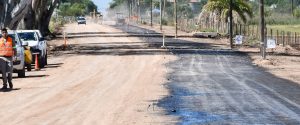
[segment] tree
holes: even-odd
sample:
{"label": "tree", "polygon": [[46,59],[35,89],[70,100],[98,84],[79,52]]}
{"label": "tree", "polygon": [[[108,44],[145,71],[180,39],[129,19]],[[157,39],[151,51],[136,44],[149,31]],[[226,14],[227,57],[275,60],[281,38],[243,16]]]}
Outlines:
{"label": "tree", "polygon": [[[206,10],[210,12],[217,13],[217,15],[221,17],[221,18],[227,22],[228,21],[229,13],[229,6],[230,1],[228,0],[208,0],[208,2],[204,7],[204,11],[206,11]],[[234,13],[238,15],[241,20],[245,23],[247,20],[247,16],[252,17],[253,15],[251,6],[244,0],[234,0],[233,4],[232,5],[232,9]]]}
{"label": "tree", "polygon": [[76,2],[72,1],[68,2],[70,1],[65,1],[61,3],[59,8],[60,12],[59,15],[64,16],[73,16],[88,15],[89,13],[94,11],[95,9],[97,12],[97,6],[90,0],[81,0],[83,1],[78,1]]}
{"label": "tree", "polygon": [[51,18],[56,7],[58,7],[60,0],[30,0],[32,1],[31,6],[30,6],[28,11],[23,20],[25,27],[25,29],[39,29],[43,35],[47,35],[51,34],[50,29],[49,31],[49,26]]}
{"label": "tree", "polygon": [[66,8],[71,10],[71,12],[75,15],[82,15],[87,14],[95,9],[96,10],[97,10],[97,6],[90,0],[1,0],[0,3],[0,28],[7,27],[11,29],[17,29],[20,23],[24,24],[24,28],[27,29],[39,29],[42,33],[43,35],[47,35],[51,34],[49,28],[49,24],[55,8],[59,7],[60,3],[63,2],[68,2],[72,4],[74,6],[67,7],[69,6],[65,6]]}
{"label": "tree", "polygon": [[31,0],[20,0],[16,1],[12,0],[1,0],[0,3],[0,28],[7,27],[11,29],[15,29],[17,28],[20,21],[28,11],[28,10],[31,5]]}

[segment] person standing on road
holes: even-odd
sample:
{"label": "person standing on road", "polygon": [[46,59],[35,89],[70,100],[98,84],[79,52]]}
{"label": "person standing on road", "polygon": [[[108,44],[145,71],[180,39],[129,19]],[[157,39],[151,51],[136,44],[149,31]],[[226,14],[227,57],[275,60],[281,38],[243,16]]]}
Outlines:
{"label": "person standing on road", "polygon": [[8,83],[11,90],[13,87],[12,79],[13,67],[13,57],[16,52],[15,45],[12,38],[8,36],[7,28],[6,30],[5,28],[1,30],[2,36],[2,38],[0,38],[0,66],[2,73],[3,85],[2,90],[8,89],[7,88],[7,83]]}

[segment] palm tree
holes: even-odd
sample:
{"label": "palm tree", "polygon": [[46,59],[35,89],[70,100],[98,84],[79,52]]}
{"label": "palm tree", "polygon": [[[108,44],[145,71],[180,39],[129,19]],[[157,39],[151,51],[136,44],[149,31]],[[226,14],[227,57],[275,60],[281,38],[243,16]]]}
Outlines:
{"label": "palm tree", "polygon": [[[229,14],[230,0],[208,0],[207,4],[204,6],[203,11],[207,11],[215,13],[226,22],[228,21]],[[233,13],[236,15],[245,23],[247,22],[247,16],[252,17],[253,15],[251,6],[248,4],[246,0],[234,0],[232,5]]]}

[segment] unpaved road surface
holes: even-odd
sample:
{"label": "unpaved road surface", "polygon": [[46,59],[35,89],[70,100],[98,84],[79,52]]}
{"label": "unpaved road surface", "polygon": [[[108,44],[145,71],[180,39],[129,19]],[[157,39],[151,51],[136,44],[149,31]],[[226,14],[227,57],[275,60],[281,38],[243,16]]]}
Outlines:
{"label": "unpaved road surface", "polygon": [[[164,55],[160,50],[146,49],[147,45],[141,40],[136,38],[116,37],[98,37],[91,33],[108,32],[109,34],[122,31],[110,27],[93,24],[84,25],[70,24],[65,27],[66,32],[75,34],[68,39],[68,45],[73,47],[67,51],[63,51],[55,53],[49,59],[49,65],[40,71],[26,72],[28,77],[20,79],[18,78],[13,79],[15,88],[13,91],[5,92],[0,92],[0,105],[1,109],[0,114],[0,124],[11,125],[19,124],[24,125],[112,125],[140,124],[142,125],[151,124],[160,124],[171,123],[177,120],[173,117],[163,116],[164,110],[156,106],[157,101],[168,94],[168,92],[163,85],[167,71],[164,65],[168,60],[173,59],[172,56]],[[59,40],[48,43],[52,46],[61,45],[64,41]],[[133,51],[128,51],[128,47],[132,47]],[[81,37],[74,37],[77,35]]]}

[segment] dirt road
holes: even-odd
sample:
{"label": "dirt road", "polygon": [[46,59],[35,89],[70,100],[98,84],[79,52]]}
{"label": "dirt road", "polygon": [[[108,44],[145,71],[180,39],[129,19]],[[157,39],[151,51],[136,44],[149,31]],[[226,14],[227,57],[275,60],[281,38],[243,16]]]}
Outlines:
{"label": "dirt road", "polygon": [[[38,125],[43,124],[56,125],[101,125],[152,124],[160,124],[171,123],[176,121],[175,117],[164,116],[164,110],[156,106],[157,101],[168,94],[168,92],[163,85],[167,71],[164,65],[168,60],[174,59],[174,57],[158,53],[144,54],[148,52],[142,48],[147,45],[137,38],[115,37],[96,37],[91,33],[81,34],[84,32],[107,32],[111,33],[120,31],[111,27],[94,24],[82,25],[72,24],[65,27],[65,32],[81,35],[81,37],[72,37],[68,39],[68,44],[73,47],[72,50],[59,53],[49,58],[49,65],[40,71],[27,72],[27,77],[22,79],[14,78],[15,90],[8,92],[0,92],[0,105],[1,109],[0,114],[0,123],[7,125],[23,124],[26,125]],[[63,44],[63,40],[59,40],[50,42],[51,46]],[[129,46],[136,47],[136,51],[132,52],[126,51]]]}

